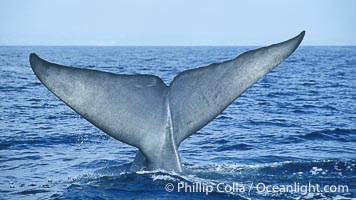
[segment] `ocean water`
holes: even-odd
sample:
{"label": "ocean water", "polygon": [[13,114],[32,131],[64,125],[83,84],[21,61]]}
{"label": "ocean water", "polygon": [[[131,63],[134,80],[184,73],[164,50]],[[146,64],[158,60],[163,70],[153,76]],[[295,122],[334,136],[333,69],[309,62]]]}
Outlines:
{"label": "ocean water", "polygon": [[[356,47],[301,47],[278,67],[250,88],[212,122],[183,142],[179,149],[184,171],[180,173],[161,171],[148,171],[130,172],[129,168],[136,152],[135,148],[113,139],[96,128],[73,111],[46,89],[33,74],[28,59],[30,53],[35,52],[44,59],[65,65],[129,74],[153,74],[162,78],[167,84],[181,71],[232,58],[241,53],[255,47],[28,47],[0,47],[0,199],[174,199],[178,198],[193,199],[351,199],[356,197]],[[321,191],[314,191],[312,186],[320,185]],[[295,186],[293,190],[282,190],[287,186]],[[308,185],[309,191],[304,190]],[[278,188],[273,192],[272,187]]]}

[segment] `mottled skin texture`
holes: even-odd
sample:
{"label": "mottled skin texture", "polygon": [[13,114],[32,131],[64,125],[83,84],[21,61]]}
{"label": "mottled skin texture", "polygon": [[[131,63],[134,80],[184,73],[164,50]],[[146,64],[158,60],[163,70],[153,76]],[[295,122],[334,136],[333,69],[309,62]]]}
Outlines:
{"label": "mottled skin texture", "polygon": [[143,168],[150,170],[158,169],[182,171],[178,148],[182,141],[209,123],[247,89],[266,74],[292,54],[302,41],[304,35],[304,31],[296,37],[281,43],[246,52],[231,60],[185,71],[176,76],[168,87],[159,77],[151,75],[126,75],[58,65],[41,59],[35,54],[30,55],[31,67],[41,82],[52,92],[74,110],[98,128],[118,140],[138,148],[139,150],[131,169],[136,170]]}

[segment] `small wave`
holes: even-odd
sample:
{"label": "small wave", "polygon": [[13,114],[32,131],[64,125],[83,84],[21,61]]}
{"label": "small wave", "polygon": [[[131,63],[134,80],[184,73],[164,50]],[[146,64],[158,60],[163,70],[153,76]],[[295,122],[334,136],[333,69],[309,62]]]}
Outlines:
{"label": "small wave", "polygon": [[224,139],[220,139],[215,141],[211,142],[214,144],[225,144],[229,143],[229,141]]}
{"label": "small wave", "polygon": [[155,57],[151,57],[149,58],[144,58],[143,60],[147,62],[154,61],[158,59]]}
{"label": "small wave", "polygon": [[251,145],[246,144],[242,143],[233,145],[222,146],[217,149],[217,150],[221,151],[225,151],[240,150],[249,150],[253,149],[253,146]]}
{"label": "small wave", "polygon": [[307,108],[314,109],[318,107],[317,105],[308,104],[304,104],[303,106],[302,104],[302,108]]}
{"label": "small wave", "polygon": [[10,86],[0,86],[0,91],[5,92],[9,92],[14,91],[19,92],[24,90],[28,88],[24,87],[25,86],[12,86],[8,85]]}
{"label": "small wave", "polygon": [[216,119],[221,120],[224,121],[222,120],[227,120],[234,119],[232,117],[221,115],[223,116],[221,116]]}
{"label": "small wave", "polygon": [[326,140],[324,141],[330,140],[334,140],[344,142],[356,142],[355,133],[356,133],[356,129],[343,129],[335,128],[337,129],[329,130],[325,130],[308,133],[304,135],[300,136],[300,138],[308,140]]}
{"label": "small wave", "polygon": [[18,194],[25,195],[35,194],[42,193],[46,193],[51,191],[47,190],[39,189],[35,189],[33,190],[25,190],[18,193]]}

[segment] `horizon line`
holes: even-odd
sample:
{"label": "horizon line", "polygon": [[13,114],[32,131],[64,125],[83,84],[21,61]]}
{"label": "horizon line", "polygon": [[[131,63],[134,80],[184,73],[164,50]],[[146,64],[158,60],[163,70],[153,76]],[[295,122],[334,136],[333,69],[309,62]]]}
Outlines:
{"label": "horizon line", "polygon": [[[0,47],[250,47],[263,46],[267,46],[265,45],[109,45],[105,44],[101,45],[100,44],[96,45],[76,44],[71,45],[67,44],[60,45],[58,44],[29,44],[9,44],[4,45],[0,44]],[[349,47],[356,46],[356,44],[326,44],[318,45],[309,44],[305,45],[299,45],[302,47],[344,47],[342,46]],[[266,45],[269,46],[271,45]]]}

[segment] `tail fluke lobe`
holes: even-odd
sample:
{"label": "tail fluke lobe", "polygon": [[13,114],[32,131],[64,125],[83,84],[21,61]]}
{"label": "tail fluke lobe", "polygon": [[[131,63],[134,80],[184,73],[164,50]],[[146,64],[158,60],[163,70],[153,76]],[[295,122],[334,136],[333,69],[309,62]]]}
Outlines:
{"label": "tail fluke lobe", "polygon": [[249,87],[291,55],[300,44],[304,36],[304,31],[297,36],[284,42],[246,52],[234,59],[220,63],[212,64],[208,66],[185,71],[178,75],[173,81],[170,86],[170,102],[174,132],[177,144],[178,145],[186,138],[200,129],[210,122],[228,106]]}
{"label": "tail fluke lobe", "polygon": [[145,142],[150,138],[155,138],[157,141],[164,133],[164,126],[166,114],[164,105],[165,99],[164,95],[166,91],[167,87],[158,77],[149,75],[122,75],[93,70],[70,67],[54,64],[41,59],[36,54],[30,54],[30,62],[33,70],[39,79],[47,88],[74,110],[90,122],[111,136],[123,142],[139,148],[145,148]]}

